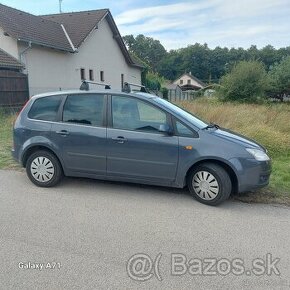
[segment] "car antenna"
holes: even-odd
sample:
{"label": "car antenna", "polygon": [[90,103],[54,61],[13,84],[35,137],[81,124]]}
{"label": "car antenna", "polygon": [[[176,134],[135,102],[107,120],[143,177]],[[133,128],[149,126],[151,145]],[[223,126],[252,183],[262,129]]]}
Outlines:
{"label": "car antenna", "polygon": [[85,80],[83,80],[81,86],[80,85],[80,90],[84,90],[89,91],[90,87],[89,88],[89,84],[93,84],[103,86],[106,88],[104,89],[111,89],[111,86],[107,84],[94,82]]}

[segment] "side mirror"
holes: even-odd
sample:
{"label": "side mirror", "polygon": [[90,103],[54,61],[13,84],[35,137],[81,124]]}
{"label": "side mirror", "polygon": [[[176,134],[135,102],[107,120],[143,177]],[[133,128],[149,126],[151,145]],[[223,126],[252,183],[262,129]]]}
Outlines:
{"label": "side mirror", "polygon": [[172,134],[172,130],[171,126],[170,126],[167,124],[163,124],[159,126],[159,130],[157,131],[164,133],[168,135],[171,135]]}

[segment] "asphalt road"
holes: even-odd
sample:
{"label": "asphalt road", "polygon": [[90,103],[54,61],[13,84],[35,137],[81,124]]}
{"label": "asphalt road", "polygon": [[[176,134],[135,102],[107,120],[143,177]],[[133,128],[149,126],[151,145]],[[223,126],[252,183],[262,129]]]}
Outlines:
{"label": "asphalt road", "polygon": [[[245,204],[233,201],[229,201],[218,207],[209,207],[201,204],[193,199],[183,190],[115,183],[83,179],[65,179],[58,187],[50,189],[38,188],[31,184],[24,173],[12,171],[0,171],[0,289],[241,289],[290,289],[290,208],[270,205]],[[242,271],[235,272],[234,262],[238,260],[244,265]],[[185,257],[192,268],[185,267]],[[135,255],[142,252],[142,256]],[[254,268],[252,261],[256,263]]]}

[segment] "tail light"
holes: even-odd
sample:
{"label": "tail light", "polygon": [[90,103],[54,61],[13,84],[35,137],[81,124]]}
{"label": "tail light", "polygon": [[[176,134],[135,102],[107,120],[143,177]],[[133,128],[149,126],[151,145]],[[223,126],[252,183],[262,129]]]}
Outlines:
{"label": "tail light", "polygon": [[27,105],[29,101],[28,99],[24,104],[20,111],[16,113],[16,116],[13,121],[13,128],[15,124],[17,118],[25,108]]}
{"label": "tail light", "polygon": [[17,116],[24,110],[27,105],[29,101],[28,99],[24,104],[20,111],[16,114]]}

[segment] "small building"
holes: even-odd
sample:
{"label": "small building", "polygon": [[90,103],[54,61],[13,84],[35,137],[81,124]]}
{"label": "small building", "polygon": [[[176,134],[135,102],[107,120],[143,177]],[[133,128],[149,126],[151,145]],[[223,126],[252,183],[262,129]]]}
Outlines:
{"label": "small building", "polygon": [[179,85],[171,83],[172,84],[166,84],[164,87],[168,89],[168,100],[173,101],[177,101],[182,99],[183,97],[183,93],[181,87]]}
{"label": "small building", "polygon": [[205,84],[197,78],[195,77],[190,73],[185,73],[182,75],[174,81],[173,80],[173,84],[178,85],[181,87],[182,91],[193,91],[201,89],[205,87]]}
{"label": "small building", "polygon": [[40,16],[36,16],[4,5],[0,4],[0,47],[3,52],[12,57],[24,74],[28,75],[29,91],[30,95],[50,91],[80,88],[81,80],[85,79],[106,84],[110,84],[112,88],[121,90],[124,81],[141,84],[141,72],[143,67],[132,59],[128,52],[112,16],[108,9]]}

